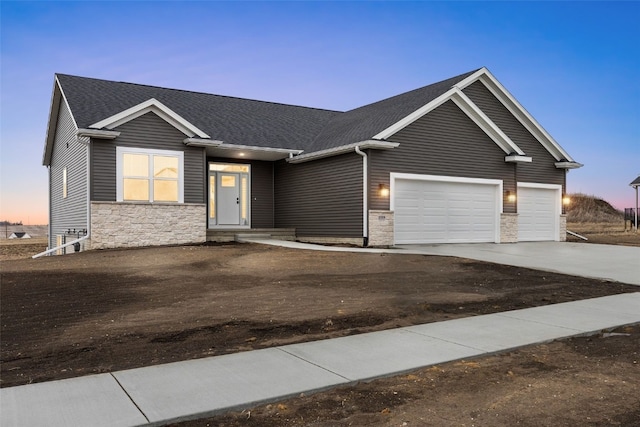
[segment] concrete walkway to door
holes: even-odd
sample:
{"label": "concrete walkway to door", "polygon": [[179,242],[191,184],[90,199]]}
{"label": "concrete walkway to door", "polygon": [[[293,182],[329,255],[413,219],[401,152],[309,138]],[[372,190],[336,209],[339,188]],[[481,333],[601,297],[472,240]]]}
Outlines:
{"label": "concrete walkway to door", "polygon": [[405,245],[397,246],[407,252],[460,257],[502,264],[591,278],[596,278],[636,285],[640,285],[640,247],[562,242],[522,242],[510,244],[478,243],[474,244]]}

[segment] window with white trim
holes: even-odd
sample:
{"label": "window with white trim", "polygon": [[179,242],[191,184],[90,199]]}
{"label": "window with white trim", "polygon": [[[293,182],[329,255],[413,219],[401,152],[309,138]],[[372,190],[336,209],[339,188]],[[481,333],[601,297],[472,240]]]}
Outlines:
{"label": "window with white trim", "polygon": [[67,167],[64,167],[63,171],[62,172],[62,192],[63,198],[67,198],[68,194],[68,182],[67,171]]}
{"label": "window with white trim", "polygon": [[116,147],[117,158],[116,162],[117,182],[117,201],[138,201],[172,203],[183,203],[184,173],[184,157],[181,151],[158,150],[124,147]]}

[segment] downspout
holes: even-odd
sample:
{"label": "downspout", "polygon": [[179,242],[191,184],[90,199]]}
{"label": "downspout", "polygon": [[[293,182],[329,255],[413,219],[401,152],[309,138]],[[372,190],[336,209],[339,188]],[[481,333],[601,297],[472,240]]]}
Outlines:
{"label": "downspout", "polygon": [[355,146],[355,152],[360,155],[363,159],[363,246],[368,246],[368,161],[367,154],[360,150],[359,146]]}
{"label": "downspout", "polygon": [[87,170],[87,218],[86,227],[87,233],[86,235],[88,240],[91,236],[91,185],[92,181],[91,174],[91,165],[90,161],[91,157],[91,153],[90,153],[92,145],[90,138],[86,145],[87,149],[87,154],[86,158],[87,164],[86,168]]}
{"label": "downspout", "polygon": [[86,234],[83,240],[89,239],[91,236],[91,166],[90,162],[91,138],[88,136],[86,141],[82,139],[83,137],[78,136],[77,141],[81,144],[85,145],[86,149],[86,161],[87,191],[86,198],[87,196],[86,225]]}
{"label": "downspout", "polygon": [[48,212],[49,221],[48,228],[48,242],[47,249],[53,248],[52,231],[52,201],[51,178],[52,180],[51,173],[52,175],[51,168],[50,164],[47,166],[49,179],[48,188],[49,201]]}

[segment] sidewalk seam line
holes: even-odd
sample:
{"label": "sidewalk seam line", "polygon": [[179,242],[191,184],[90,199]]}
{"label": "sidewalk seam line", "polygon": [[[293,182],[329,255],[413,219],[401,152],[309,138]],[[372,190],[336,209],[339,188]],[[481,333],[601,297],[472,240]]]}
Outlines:
{"label": "sidewalk seam line", "polygon": [[120,382],[115,376],[114,374],[110,372],[109,374],[116,382],[120,387],[122,390],[133,404],[144,417],[146,419],[147,423],[151,423],[149,419],[132,397]]}
{"label": "sidewalk seam line", "polygon": [[424,333],[411,330],[407,330],[403,328],[400,328],[405,332],[417,335],[423,337],[452,344],[463,347],[473,350],[482,352],[480,354],[488,353],[493,350],[488,350],[464,344],[454,341],[448,340],[443,338],[430,335]]}
{"label": "sidewalk seam line", "polygon": [[279,350],[283,351],[283,352],[299,359],[313,366],[315,366],[321,369],[331,373],[350,382],[351,382],[355,381],[351,379],[320,365],[312,362],[286,350],[282,347],[275,347]]}

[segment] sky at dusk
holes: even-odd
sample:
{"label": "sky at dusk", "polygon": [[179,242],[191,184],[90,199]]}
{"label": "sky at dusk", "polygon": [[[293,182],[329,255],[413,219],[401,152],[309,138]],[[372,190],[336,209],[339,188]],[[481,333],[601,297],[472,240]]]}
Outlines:
{"label": "sky at dusk", "polygon": [[485,66],[583,168],[568,173],[568,191],[597,195],[620,209],[635,206],[635,191],[628,185],[640,172],[640,2],[479,2],[230,2],[108,1],[104,2],[0,1],[0,127],[0,219],[35,224],[48,223],[47,169],[41,163],[55,72],[345,111]]}

